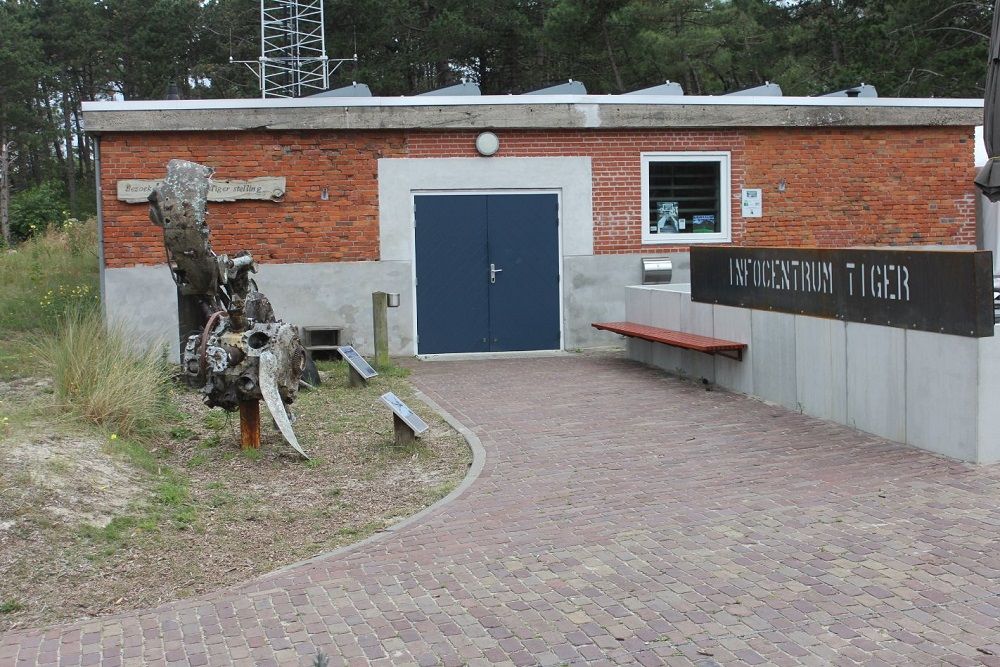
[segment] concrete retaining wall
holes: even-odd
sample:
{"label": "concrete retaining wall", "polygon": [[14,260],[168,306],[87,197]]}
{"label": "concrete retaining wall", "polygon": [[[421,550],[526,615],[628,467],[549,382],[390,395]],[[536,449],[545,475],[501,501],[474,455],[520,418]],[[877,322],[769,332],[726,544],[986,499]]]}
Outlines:
{"label": "concrete retaining wall", "polygon": [[691,302],[689,285],[628,287],[626,291],[626,317],[628,321],[748,343],[743,362],[631,339],[628,344],[630,357],[676,374],[698,378],[795,410],[961,460],[986,464],[1000,460],[1000,412],[995,408],[1000,397],[1000,336],[979,339],[765,311]]}

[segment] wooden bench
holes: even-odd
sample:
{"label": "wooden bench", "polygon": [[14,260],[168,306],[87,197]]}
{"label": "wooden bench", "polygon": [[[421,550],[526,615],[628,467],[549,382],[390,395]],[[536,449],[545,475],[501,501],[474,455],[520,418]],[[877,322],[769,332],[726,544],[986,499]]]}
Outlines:
{"label": "wooden bench", "polygon": [[740,361],[747,344],[699,335],[628,322],[592,323],[594,328],[611,332],[626,336],[714,355],[717,354]]}

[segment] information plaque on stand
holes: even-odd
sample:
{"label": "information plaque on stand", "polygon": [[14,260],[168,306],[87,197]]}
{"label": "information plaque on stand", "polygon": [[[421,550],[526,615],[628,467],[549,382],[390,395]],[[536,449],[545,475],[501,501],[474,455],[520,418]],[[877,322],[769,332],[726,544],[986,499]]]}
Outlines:
{"label": "information plaque on stand", "polygon": [[395,441],[396,445],[404,445],[415,441],[416,436],[428,430],[428,425],[401,400],[393,392],[387,392],[380,397],[381,401],[387,405],[393,411]]}
{"label": "information plaque on stand", "polygon": [[362,386],[366,385],[367,381],[378,375],[374,368],[351,346],[340,346],[338,350],[342,358],[348,363],[349,369],[349,380],[351,386]]}

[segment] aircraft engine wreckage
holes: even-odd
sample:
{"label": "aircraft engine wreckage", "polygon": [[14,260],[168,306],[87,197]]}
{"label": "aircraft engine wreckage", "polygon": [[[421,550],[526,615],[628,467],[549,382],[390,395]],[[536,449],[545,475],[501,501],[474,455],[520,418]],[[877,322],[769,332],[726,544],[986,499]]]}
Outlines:
{"label": "aircraft engine wreckage", "polygon": [[[240,410],[244,447],[255,436],[259,444],[259,401],[263,400],[281,433],[291,446],[307,459],[291,427],[292,416],[288,406],[294,402],[306,363],[306,354],[294,326],[277,319],[269,302],[249,276],[256,271],[251,253],[241,251],[232,257],[217,254],[212,250],[205,218],[211,168],[185,160],[171,160],[167,166],[167,176],[150,195],[150,217],[155,224],[163,228],[168,261],[181,301],[181,321],[191,329],[181,341],[181,368],[189,384],[200,388],[206,405],[230,411]],[[248,422],[253,433],[247,436]]]}

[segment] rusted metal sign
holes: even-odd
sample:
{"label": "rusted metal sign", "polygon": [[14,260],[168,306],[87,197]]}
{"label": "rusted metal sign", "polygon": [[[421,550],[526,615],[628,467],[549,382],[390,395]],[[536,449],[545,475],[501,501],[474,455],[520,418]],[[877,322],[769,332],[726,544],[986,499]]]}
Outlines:
{"label": "rusted metal sign", "polygon": [[989,251],[964,251],[893,249],[807,249],[756,247],[703,246],[690,249],[692,301],[784,312],[981,338],[994,335],[992,279],[992,257]]}

